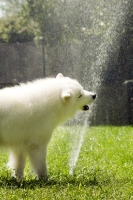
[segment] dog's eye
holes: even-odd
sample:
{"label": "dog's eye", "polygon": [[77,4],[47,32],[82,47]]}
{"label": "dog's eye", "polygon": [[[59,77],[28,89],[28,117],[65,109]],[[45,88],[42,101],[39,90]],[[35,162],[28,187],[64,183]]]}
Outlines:
{"label": "dog's eye", "polygon": [[82,93],[81,96],[80,94],[78,98],[81,98],[82,97]]}

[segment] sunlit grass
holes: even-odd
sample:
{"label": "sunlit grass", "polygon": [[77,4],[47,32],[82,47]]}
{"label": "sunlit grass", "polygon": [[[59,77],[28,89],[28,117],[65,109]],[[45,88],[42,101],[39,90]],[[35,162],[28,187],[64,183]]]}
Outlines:
{"label": "sunlit grass", "polygon": [[36,179],[33,175],[30,175],[29,161],[26,168],[26,177],[24,181],[19,184],[13,179],[11,177],[5,166],[8,158],[7,154],[1,153],[0,158],[0,199],[4,200],[5,199],[33,199],[62,199],[79,199],[92,200],[90,199],[101,200],[99,199],[111,200],[115,199],[120,200],[126,200],[133,199],[133,127],[117,127],[107,126],[105,127],[92,127],[87,129],[85,136],[84,141],[79,157],[76,167],[75,167],[73,176],[69,176],[69,161],[71,133],[71,128],[58,128],[54,134],[48,150],[48,167],[49,181],[45,183]]}

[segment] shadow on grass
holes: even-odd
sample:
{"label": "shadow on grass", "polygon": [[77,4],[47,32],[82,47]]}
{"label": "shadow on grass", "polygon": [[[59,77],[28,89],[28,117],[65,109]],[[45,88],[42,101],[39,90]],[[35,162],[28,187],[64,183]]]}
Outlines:
{"label": "shadow on grass", "polygon": [[[84,176],[80,176],[80,178],[78,178],[75,176],[60,176],[62,177],[58,177],[52,178],[47,181],[46,181],[42,179],[39,180],[35,179],[24,180],[20,182],[17,182],[15,178],[7,177],[1,177],[0,180],[0,186],[1,188],[4,187],[8,189],[31,189],[33,190],[37,188],[43,188],[55,186],[60,187],[68,187],[68,185],[71,185],[76,187],[80,185],[82,185],[86,187],[93,186],[97,186],[102,183],[96,178],[98,177],[89,177],[88,179]],[[106,181],[102,181],[104,182],[108,182],[106,178]]]}
{"label": "shadow on grass", "polygon": [[98,168],[98,169],[88,171],[86,170],[85,169],[80,171],[79,173],[71,175],[67,174],[62,174],[62,172],[58,171],[58,173],[54,174],[53,173],[49,174],[49,180],[45,181],[47,180],[39,179],[39,180],[32,176],[27,177],[23,180],[21,182],[17,182],[15,178],[12,178],[10,174],[8,173],[0,177],[0,186],[1,188],[14,189],[33,189],[33,190],[37,188],[51,188],[55,186],[58,188],[63,187],[65,188],[70,186],[74,187],[78,187],[82,186],[87,187],[92,187],[99,186],[97,187],[106,186],[118,183],[119,185],[119,181],[126,182],[126,180],[122,180],[116,179],[116,178],[115,174],[111,173],[108,173]]}

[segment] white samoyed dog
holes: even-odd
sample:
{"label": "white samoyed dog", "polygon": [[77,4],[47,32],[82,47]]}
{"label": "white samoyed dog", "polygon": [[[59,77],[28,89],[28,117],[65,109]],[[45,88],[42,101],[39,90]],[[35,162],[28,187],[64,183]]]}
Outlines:
{"label": "white samoyed dog", "polygon": [[13,171],[13,173],[17,180],[21,180],[23,176],[26,159],[28,155],[35,172],[39,178],[47,179],[46,155],[48,143],[52,135],[53,130],[59,125],[67,121],[68,119],[73,117],[78,110],[82,110],[85,111],[89,109],[88,105],[96,99],[96,94],[85,90],[83,88],[77,81],[68,77],[64,77],[62,74],[58,74],[56,78],[50,78],[42,79],[31,82],[17,86],[6,88],[0,90],[0,146],[6,147],[11,151],[8,165]]}

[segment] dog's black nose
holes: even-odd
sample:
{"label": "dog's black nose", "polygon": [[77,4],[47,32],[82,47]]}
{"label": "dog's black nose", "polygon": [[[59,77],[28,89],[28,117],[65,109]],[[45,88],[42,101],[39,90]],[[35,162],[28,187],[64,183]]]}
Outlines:
{"label": "dog's black nose", "polygon": [[96,94],[92,95],[92,98],[95,99],[96,98]]}

